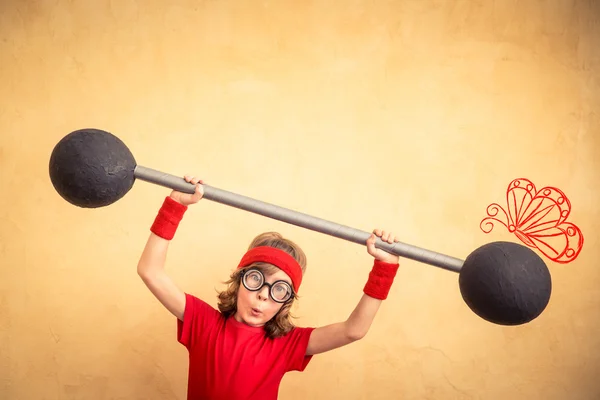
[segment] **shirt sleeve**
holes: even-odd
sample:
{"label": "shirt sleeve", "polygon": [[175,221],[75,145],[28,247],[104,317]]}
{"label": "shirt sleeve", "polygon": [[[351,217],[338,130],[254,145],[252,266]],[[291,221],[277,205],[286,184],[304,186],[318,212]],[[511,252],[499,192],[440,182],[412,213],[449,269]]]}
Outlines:
{"label": "shirt sleeve", "polygon": [[306,352],[311,334],[315,328],[311,327],[302,328],[296,327],[288,334],[289,336],[288,342],[286,347],[287,363],[286,371],[304,371],[304,370],[312,358],[312,355],[308,356],[307,357]]}
{"label": "shirt sleeve", "polygon": [[185,295],[186,299],[183,320],[177,319],[177,340],[189,350],[195,345],[198,337],[202,334],[207,332],[214,325],[221,314],[211,306],[202,300],[187,293]]}

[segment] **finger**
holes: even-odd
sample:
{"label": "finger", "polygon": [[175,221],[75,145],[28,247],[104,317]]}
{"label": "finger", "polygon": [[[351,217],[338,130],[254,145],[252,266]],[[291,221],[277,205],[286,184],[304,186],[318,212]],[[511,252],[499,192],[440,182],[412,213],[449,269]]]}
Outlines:
{"label": "finger", "polygon": [[380,237],[381,235],[382,234],[380,229],[375,229],[374,228],[373,233],[376,235]]}
{"label": "finger", "polygon": [[377,238],[374,234],[370,234],[372,235],[367,239],[367,246],[371,246],[371,248],[375,249],[375,244],[377,240]]}
{"label": "finger", "polygon": [[366,244],[367,248],[369,252],[370,253],[374,251],[375,251],[375,244],[376,238],[374,234],[370,234],[372,235],[367,239]]}
{"label": "finger", "polygon": [[384,241],[388,241],[389,235],[387,231],[386,233],[385,229],[382,234],[382,240]]}
{"label": "finger", "polygon": [[190,182],[191,178],[189,175],[184,175],[184,179],[188,182]]}
{"label": "finger", "polygon": [[391,231],[388,236],[387,242],[391,244],[394,242],[395,237]]}
{"label": "finger", "polygon": [[195,177],[192,177],[191,182],[192,183],[195,185],[198,183],[199,179]]}

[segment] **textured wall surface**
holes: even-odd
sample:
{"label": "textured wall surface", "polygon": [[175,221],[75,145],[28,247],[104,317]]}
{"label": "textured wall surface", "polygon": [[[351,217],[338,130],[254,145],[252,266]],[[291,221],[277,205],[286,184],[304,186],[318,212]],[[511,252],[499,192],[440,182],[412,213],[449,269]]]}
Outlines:
{"label": "textured wall surface", "polygon": [[[92,126],[115,133],[130,147],[139,164],[177,175],[194,174],[215,186],[368,231],[378,226],[395,232],[406,242],[464,259],[478,245],[494,240],[521,241],[500,224],[487,234],[479,227],[490,203],[506,206],[506,187],[514,178],[528,178],[539,188],[553,186],[562,189],[572,205],[568,220],[581,229],[586,240],[579,256],[568,264],[559,264],[545,257],[553,277],[553,294],[545,313],[528,325],[501,328],[481,320],[469,310],[460,296],[457,274],[404,259],[396,280],[367,337],[356,344],[315,357],[305,372],[286,375],[280,390],[282,399],[499,399],[590,400],[600,398],[600,270],[598,263],[600,141],[600,4],[595,1],[433,1],[58,1],[3,0],[0,9],[0,398],[9,400],[106,399],[185,399],[188,353],[176,341],[175,320],[151,295],[135,272],[155,214],[168,190],[141,181],[118,203],[96,210],[73,208],[59,197],[49,181],[48,162],[53,146],[71,130]],[[183,289],[216,304],[215,294],[255,234],[274,229],[298,242],[309,256],[301,301],[296,305],[297,324],[317,326],[346,319],[360,297],[372,262],[364,247],[204,200],[189,210],[170,248],[167,270]]]}

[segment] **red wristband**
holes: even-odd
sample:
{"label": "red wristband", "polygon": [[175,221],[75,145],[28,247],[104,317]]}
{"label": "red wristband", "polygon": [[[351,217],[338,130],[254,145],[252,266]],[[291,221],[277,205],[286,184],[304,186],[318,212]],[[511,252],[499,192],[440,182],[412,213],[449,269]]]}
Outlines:
{"label": "red wristband", "polygon": [[150,229],[154,234],[165,239],[170,240],[172,239],[183,216],[188,207],[174,200],[169,196],[167,196],[164,201]]}
{"label": "red wristband", "polygon": [[387,297],[394,280],[396,274],[399,267],[399,264],[386,263],[378,260],[375,260],[367,282],[364,288],[364,293],[376,299],[385,300]]}

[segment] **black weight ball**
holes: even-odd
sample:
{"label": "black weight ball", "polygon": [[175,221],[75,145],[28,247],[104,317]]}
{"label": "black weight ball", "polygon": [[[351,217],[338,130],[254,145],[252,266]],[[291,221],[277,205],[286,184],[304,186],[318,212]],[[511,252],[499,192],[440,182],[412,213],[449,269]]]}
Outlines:
{"label": "black weight ball", "polygon": [[530,322],[541,314],[549,302],[552,288],[550,272],[541,257],[528,247],[516,243],[506,242],[494,242],[479,247],[467,257],[459,274],[459,284],[462,297],[471,310],[484,319],[490,322],[502,325],[518,325]]}
{"label": "black weight ball", "polygon": [[96,208],[110,205],[123,197],[132,187],[135,180],[134,173],[136,162],[132,154],[127,147],[119,138],[105,131],[94,129],[82,129],[70,133],[57,143],[51,154],[49,166],[50,179],[55,189],[65,200],[74,205],[85,208]]}

